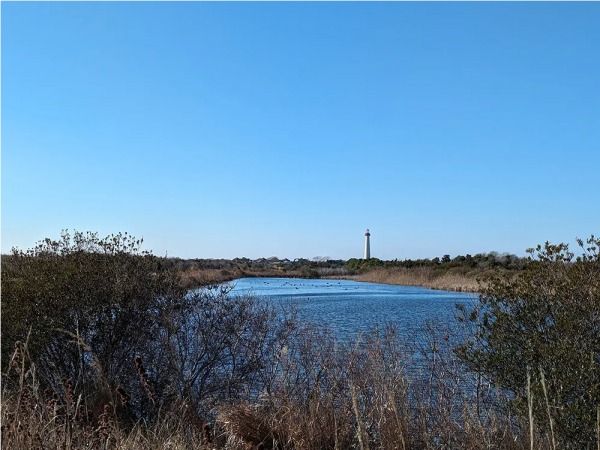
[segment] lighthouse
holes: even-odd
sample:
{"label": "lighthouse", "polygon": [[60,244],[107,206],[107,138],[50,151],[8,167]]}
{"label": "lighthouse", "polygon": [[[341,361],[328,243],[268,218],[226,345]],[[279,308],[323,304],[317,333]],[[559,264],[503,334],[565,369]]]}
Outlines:
{"label": "lighthouse", "polygon": [[366,229],[365,235],[364,255],[364,259],[368,260],[369,258],[370,260],[370,234],[369,229]]}

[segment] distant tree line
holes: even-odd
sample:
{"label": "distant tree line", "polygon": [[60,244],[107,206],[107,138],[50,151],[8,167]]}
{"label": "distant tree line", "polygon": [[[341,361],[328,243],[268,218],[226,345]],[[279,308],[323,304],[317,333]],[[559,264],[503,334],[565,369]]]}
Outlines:
{"label": "distant tree line", "polygon": [[510,254],[502,254],[495,252],[490,252],[473,255],[468,254],[464,255],[459,255],[453,258],[448,254],[430,259],[382,260],[376,258],[372,258],[368,260],[353,258],[345,262],[345,267],[353,272],[361,272],[376,268],[403,268],[426,267],[438,267],[448,269],[458,267],[487,270],[486,269],[500,268],[508,270],[522,270],[527,264],[529,259],[525,257],[520,257]]}
{"label": "distant tree line", "polygon": [[365,259],[352,258],[348,260],[311,260],[303,258],[293,259],[281,259],[276,257],[255,259],[245,258],[223,259],[191,259],[171,258],[167,260],[171,267],[179,271],[202,270],[220,270],[226,273],[253,273],[272,272],[300,276],[317,277],[329,270],[335,270],[341,274],[357,274],[380,268],[388,269],[399,268],[433,267],[442,270],[458,268],[481,270],[495,269],[514,270],[521,270],[528,264],[528,258],[494,252],[473,255],[469,254],[452,257],[448,254],[430,259],[381,260],[377,258]]}

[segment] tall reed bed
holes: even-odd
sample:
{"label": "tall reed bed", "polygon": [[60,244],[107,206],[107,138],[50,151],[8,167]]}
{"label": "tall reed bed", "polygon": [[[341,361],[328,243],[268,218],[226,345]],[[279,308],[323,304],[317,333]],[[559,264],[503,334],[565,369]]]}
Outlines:
{"label": "tall reed bed", "polygon": [[485,278],[486,273],[480,270],[470,272],[462,270],[452,271],[443,271],[437,270],[433,267],[416,267],[410,268],[396,267],[394,268],[379,268],[373,269],[361,274],[350,276],[349,278],[362,281],[413,286],[422,286],[431,288],[456,291],[475,292],[482,287],[477,278]]}

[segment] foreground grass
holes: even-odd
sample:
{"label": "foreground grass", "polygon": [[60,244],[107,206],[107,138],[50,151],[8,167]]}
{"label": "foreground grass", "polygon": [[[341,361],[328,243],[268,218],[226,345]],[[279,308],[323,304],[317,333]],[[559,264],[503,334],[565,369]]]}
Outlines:
{"label": "foreground grass", "polygon": [[[19,450],[38,449],[116,449],[132,450],[153,449],[224,449],[235,450],[258,449],[296,449],[300,450],[339,449],[486,449],[517,450],[531,448],[542,450],[551,449],[549,437],[534,428],[534,447],[528,446],[530,436],[519,431],[527,428],[499,411],[481,389],[475,401],[464,392],[468,382],[458,376],[451,358],[430,367],[431,379],[409,382],[400,358],[402,352],[390,337],[374,336],[367,338],[363,347],[349,350],[342,359],[336,359],[325,342],[311,341],[310,358],[298,372],[286,358],[281,358],[276,382],[258,397],[217,402],[206,417],[200,417],[190,401],[182,399],[169,402],[154,403],[151,385],[143,398],[134,398],[113,385],[98,371],[85,389],[70,380],[62,380],[62,392],[42,391],[35,364],[29,359],[27,343],[18,344],[5,377],[11,380],[9,389],[5,388],[2,400],[2,447]],[[152,419],[131,421],[128,411],[137,403],[148,402]]]}

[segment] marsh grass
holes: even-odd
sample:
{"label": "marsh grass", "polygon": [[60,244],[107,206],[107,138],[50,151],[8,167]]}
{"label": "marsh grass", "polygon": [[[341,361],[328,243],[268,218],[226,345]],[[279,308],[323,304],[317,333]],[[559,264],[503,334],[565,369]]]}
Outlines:
{"label": "marsh grass", "polygon": [[425,267],[403,268],[381,268],[373,269],[364,273],[345,277],[353,280],[389,284],[394,284],[410,286],[421,286],[435,289],[470,292],[477,292],[481,287],[481,282],[487,277],[487,273],[478,270],[474,271],[465,271],[461,270],[453,271],[440,271],[433,267]]}
{"label": "marsh grass", "polygon": [[221,283],[244,277],[271,277],[294,278],[322,278],[345,279],[378,283],[428,287],[434,289],[469,292],[477,292],[481,287],[481,282],[493,274],[493,271],[469,270],[462,268],[443,270],[425,266],[408,268],[401,267],[385,268],[375,268],[359,274],[352,274],[344,268],[321,268],[313,270],[273,270],[207,269],[187,269],[179,272],[184,287],[192,288],[213,283]]}
{"label": "marsh grass", "polygon": [[[142,361],[134,358],[141,385],[149,385],[135,394],[145,399],[130,399],[116,388],[108,388],[101,402],[90,402],[99,395],[88,388],[86,399],[79,386],[66,379],[61,392],[43,391],[35,363],[30,357],[27,341],[17,344],[7,371],[3,374],[2,419],[2,444],[7,449],[229,449],[333,449],[399,449],[553,449],[551,439],[506,414],[492,388],[480,390],[476,402],[470,384],[473,380],[455,375],[453,366],[459,363],[439,347],[434,354],[428,353],[430,377],[413,380],[406,375],[407,350],[391,329],[364,335],[352,344],[340,345],[330,335],[306,328],[301,340],[288,343],[285,351],[279,352],[270,363],[277,365],[274,377],[258,396],[250,395],[243,399],[221,401],[215,404],[206,420],[198,416],[199,407],[188,399],[179,398],[168,402],[156,398]],[[142,400],[156,402],[157,413],[150,420],[126,421],[123,412],[127,403]],[[99,368],[94,385],[99,390],[107,389],[110,384]]]}

